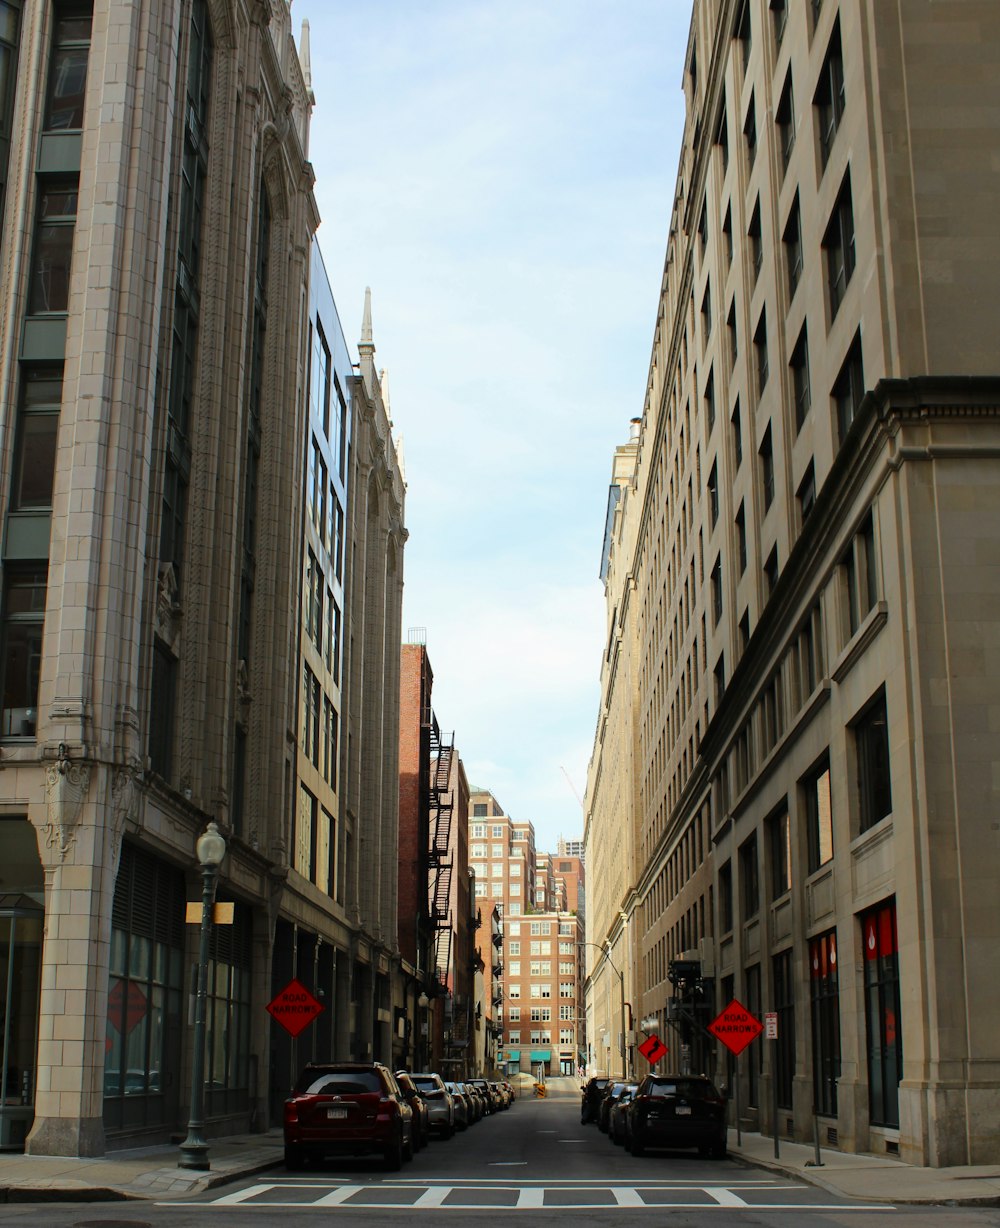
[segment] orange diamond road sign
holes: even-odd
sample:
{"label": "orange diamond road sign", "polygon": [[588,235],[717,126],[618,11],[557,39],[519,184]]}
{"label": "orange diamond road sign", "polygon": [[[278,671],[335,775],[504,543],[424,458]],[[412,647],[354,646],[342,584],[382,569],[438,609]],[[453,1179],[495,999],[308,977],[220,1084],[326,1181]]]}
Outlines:
{"label": "orange diamond road sign", "polygon": [[708,1026],[708,1030],[737,1057],[763,1030],[763,1024],[747,1010],[738,1000],[734,999]]}
{"label": "orange diamond road sign", "polygon": [[293,979],[266,1007],[274,1020],[278,1023],[295,1039],[325,1008],[297,979]]}
{"label": "orange diamond road sign", "polygon": [[639,1047],[639,1051],[650,1063],[654,1065],[664,1057],[668,1052],[668,1048],[654,1032],[648,1036]]}
{"label": "orange diamond road sign", "polygon": [[148,1006],[147,998],[138,984],[118,979],[109,992],[108,1001],[108,1019],[112,1026],[122,1035],[127,1035],[145,1017]]}

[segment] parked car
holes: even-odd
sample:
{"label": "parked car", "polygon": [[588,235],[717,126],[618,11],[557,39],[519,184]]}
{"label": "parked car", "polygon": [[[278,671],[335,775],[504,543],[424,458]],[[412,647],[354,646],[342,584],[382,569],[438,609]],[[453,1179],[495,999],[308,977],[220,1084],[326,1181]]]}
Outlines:
{"label": "parked car", "polygon": [[396,1079],[402,1093],[413,1111],[413,1128],[414,1150],[418,1150],[428,1144],[430,1139],[430,1115],[426,1103],[413,1082],[408,1072],[402,1071],[396,1071]]}
{"label": "parked car", "polygon": [[457,1130],[466,1130],[470,1124],[469,1117],[469,1108],[458,1084],[447,1080],[444,1085],[452,1099],[454,1108],[454,1121]]}
{"label": "parked car", "polygon": [[611,1105],[609,1112],[609,1119],[608,1134],[614,1144],[623,1146],[626,1135],[626,1116],[628,1107],[634,1096],[638,1085],[633,1082],[626,1085],[619,1096]]}
{"label": "parked car", "polygon": [[506,1090],[508,1097],[508,1104],[511,1105],[517,1100],[517,1094],[513,1084],[508,1081],[504,1081],[501,1086]]}
{"label": "parked car", "polygon": [[481,1120],[484,1113],[482,1101],[477,1089],[468,1082],[464,1081],[460,1084],[469,1106],[470,1122],[477,1122]]}
{"label": "parked car", "polygon": [[642,1080],[629,1107],[626,1123],[626,1148],[639,1157],[648,1148],[697,1148],[702,1155],[725,1159],[727,1145],[726,1098],[707,1077],[683,1075],[649,1075]]}
{"label": "parked car", "polygon": [[629,1085],[627,1081],[621,1080],[611,1080],[607,1085],[597,1107],[597,1124],[599,1129],[605,1133],[609,1132],[611,1107],[620,1097],[624,1091]]}
{"label": "parked car", "polygon": [[474,1097],[478,1105],[478,1111],[480,1118],[489,1115],[490,1109],[489,1101],[484,1089],[481,1085],[482,1080],[467,1080],[466,1085],[470,1092]]}
{"label": "parked car", "polygon": [[451,1138],[455,1132],[455,1110],[453,1101],[440,1076],[435,1072],[411,1073],[411,1078],[425,1101],[429,1110],[431,1130],[436,1130],[445,1140]]}
{"label": "parked car", "polygon": [[487,1081],[483,1079],[478,1078],[470,1081],[481,1097],[483,1101],[484,1116],[490,1114],[496,1111],[494,1107],[494,1102]]}
{"label": "parked car", "polygon": [[509,1107],[509,1103],[505,1092],[497,1081],[488,1081],[488,1087],[497,1111],[501,1111]]}
{"label": "parked car", "polygon": [[610,1079],[606,1076],[594,1076],[589,1079],[586,1084],[582,1086],[581,1125],[596,1120],[598,1104]]}
{"label": "parked car", "polygon": [[388,1170],[396,1170],[413,1155],[413,1112],[391,1071],[380,1063],[307,1064],[284,1107],[285,1165],[290,1170],[300,1170],[308,1159],[321,1159],[327,1155],[360,1155],[380,1153]]}

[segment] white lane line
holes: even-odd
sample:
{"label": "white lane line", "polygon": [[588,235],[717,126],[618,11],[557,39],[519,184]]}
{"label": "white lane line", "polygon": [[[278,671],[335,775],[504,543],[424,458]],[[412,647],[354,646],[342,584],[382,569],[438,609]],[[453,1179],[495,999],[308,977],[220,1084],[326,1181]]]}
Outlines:
{"label": "white lane line", "polygon": [[611,1187],[611,1192],[615,1199],[618,1207],[647,1207],[648,1204],[641,1198],[636,1189],[628,1187]]}
{"label": "white lane line", "polygon": [[309,1205],[313,1207],[325,1207],[341,1205],[354,1195],[369,1187],[354,1185],[346,1185],[332,1191]]}
{"label": "white lane line", "polygon": [[280,1187],[273,1184],[252,1185],[241,1191],[227,1195],[214,1200],[212,1205],[225,1206],[233,1206],[238,1205],[258,1196]]}
{"label": "white lane line", "polygon": [[527,1162],[490,1162],[488,1166],[495,1167],[510,1167],[527,1166]]}

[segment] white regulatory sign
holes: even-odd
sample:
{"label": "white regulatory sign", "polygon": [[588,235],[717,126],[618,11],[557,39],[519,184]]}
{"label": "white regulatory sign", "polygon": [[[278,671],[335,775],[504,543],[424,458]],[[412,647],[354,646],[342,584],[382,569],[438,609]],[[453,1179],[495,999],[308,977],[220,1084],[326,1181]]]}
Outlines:
{"label": "white regulatory sign", "polygon": [[765,1028],[765,1039],[770,1040],[776,1040],[778,1037],[778,1016],[777,1012],[765,1012],[764,1016]]}

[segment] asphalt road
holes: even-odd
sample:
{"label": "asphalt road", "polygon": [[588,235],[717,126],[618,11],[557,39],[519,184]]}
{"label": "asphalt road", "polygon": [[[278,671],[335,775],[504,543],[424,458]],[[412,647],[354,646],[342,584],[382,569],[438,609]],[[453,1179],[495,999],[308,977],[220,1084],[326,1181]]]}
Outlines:
{"label": "asphalt road", "polygon": [[930,1224],[938,1228],[1000,1228],[1000,1211],[991,1209],[863,1207],[826,1191],[731,1160],[702,1160],[693,1152],[662,1153],[636,1158],[615,1147],[594,1125],[580,1126],[575,1087],[548,1100],[521,1100],[510,1110],[484,1120],[450,1141],[434,1141],[398,1173],[385,1173],[377,1161],[350,1160],[294,1174],[279,1169],[212,1192],[192,1202],[0,1207],[0,1224],[46,1228],[240,1228],[292,1221],[303,1226],[363,1223],[368,1228],[432,1225],[495,1225],[499,1215],[529,1225],[576,1228],[582,1215],[589,1228],[635,1224],[756,1228],[841,1225],[858,1228]]}

